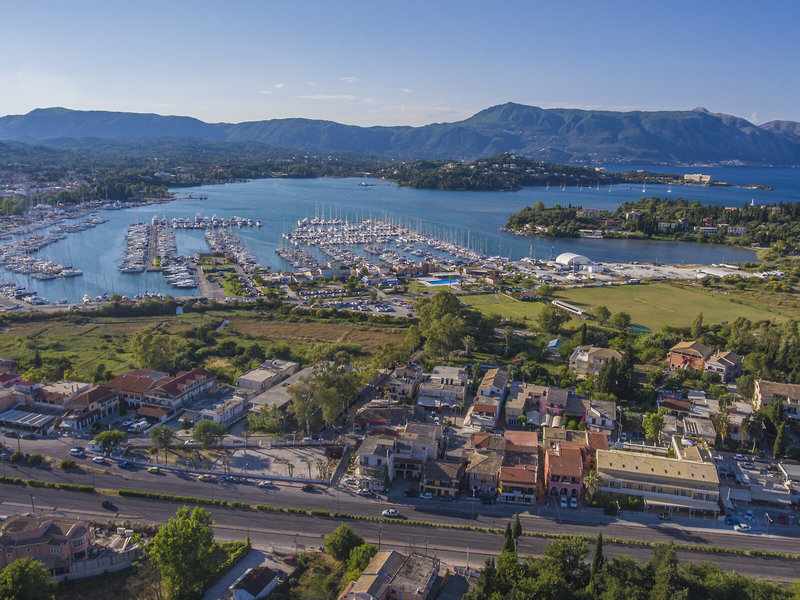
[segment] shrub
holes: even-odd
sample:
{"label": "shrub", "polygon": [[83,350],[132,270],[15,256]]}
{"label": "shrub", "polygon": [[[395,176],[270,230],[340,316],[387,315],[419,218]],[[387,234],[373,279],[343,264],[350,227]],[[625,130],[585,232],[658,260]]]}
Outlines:
{"label": "shrub", "polygon": [[59,465],[61,469],[66,470],[71,469],[75,469],[77,466],[75,461],[71,459],[66,459],[60,461]]}
{"label": "shrub", "polygon": [[9,460],[13,463],[21,463],[25,462],[25,456],[22,452],[18,450],[12,454]]}
{"label": "shrub", "polygon": [[33,454],[29,456],[28,456],[27,460],[28,464],[33,465],[35,466],[40,465],[44,462],[44,457],[40,454]]}

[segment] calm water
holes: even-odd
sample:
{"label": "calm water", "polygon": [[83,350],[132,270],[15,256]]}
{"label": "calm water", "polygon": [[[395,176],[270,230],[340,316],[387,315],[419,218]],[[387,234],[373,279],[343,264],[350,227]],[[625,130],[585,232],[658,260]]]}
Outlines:
{"label": "calm water", "polygon": [[[182,200],[146,208],[101,212],[110,221],[90,230],[68,235],[66,239],[43,249],[39,255],[83,270],[85,276],[66,280],[38,281],[0,270],[0,279],[15,281],[53,300],[64,297],[78,302],[86,292],[92,297],[106,292],[132,295],[149,291],[186,295],[193,291],[172,289],[160,273],[122,274],[117,270],[124,252],[126,227],[138,221],[149,223],[153,216],[193,218],[197,214],[223,217],[238,216],[261,220],[264,227],[239,229],[242,239],[263,264],[278,270],[289,266],[274,253],[283,240],[282,233],[292,229],[299,218],[319,216],[346,218],[387,218],[494,255],[499,254],[516,259],[529,255],[540,258],[566,251],[581,253],[599,261],[652,261],[705,264],[754,260],[751,250],[688,243],[643,241],[525,238],[498,232],[511,213],[540,200],[546,205],[567,204],[613,209],[623,202],[641,198],[641,186],[620,186],[579,190],[573,187],[562,191],[558,182],[552,182],[551,188],[535,187],[513,192],[448,192],[402,188],[375,179],[369,187],[359,186],[359,179],[323,179],[301,180],[274,179],[176,190],[179,194],[202,193],[207,200]],[[800,200],[800,169],[748,169],[675,168],[649,169],[709,173],[716,178],[744,185],[751,183],[771,185],[777,189],[771,192],[733,188],[708,188],[674,185],[670,194],[665,186],[647,185],[646,196],[679,197],[715,205],[741,205],[754,199],[757,204]],[[178,230],[175,234],[179,252],[188,255],[208,250],[202,231]]]}

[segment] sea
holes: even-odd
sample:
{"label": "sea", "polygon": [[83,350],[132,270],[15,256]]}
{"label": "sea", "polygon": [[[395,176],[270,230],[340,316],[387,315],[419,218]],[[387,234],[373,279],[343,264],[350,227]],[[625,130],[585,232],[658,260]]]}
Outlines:
{"label": "sea", "polygon": [[[301,218],[386,219],[488,254],[518,259],[523,257],[548,258],[569,250],[599,261],[705,264],[753,261],[756,254],[749,249],[681,242],[523,237],[500,231],[510,214],[541,200],[547,207],[555,205],[610,209],[642,197],[682,198],[712,205],[735,206],[800,201],[800,169],[727,167],[623,166],[605,165],[608,170],[642,169],[675,173],[703,173],[741,187],[666,186],[653,184],[601,186],[561,189],[561,182],[552,181],[549,187],[528,187],[512,192],[474,192],[423,190],[401,187],[383,180],[346,178],[292,179],[267,179],[171,190],[180,196],[196,196],[147,207],[99,211],[109,222],[74,234],[39,251],[39,256],[83,270],[83,277],[38,281],[0,268],[0,280],[13,281],[53,301],[64,298],[76,303],[86,294],[92,297],[105,293],[131,296],[151,292],[187,296],[197,291],[172,288],[160,272],[123,274],[119,270],[125,248],[125,234],[129,225],[138,222],[150,223],[153,216],[194,220],[195,216],[242,217],[262,221],[262,227],[238,229],[242,241],[257,257],[261,264],[274,270],[291,268],[275,252],[285,241],[281,234],[291,231]],[[189,255],[209,250],[201,230],[176,230],[178,253]],[[772,186],[772,191],[745,188],[751,184]]]}

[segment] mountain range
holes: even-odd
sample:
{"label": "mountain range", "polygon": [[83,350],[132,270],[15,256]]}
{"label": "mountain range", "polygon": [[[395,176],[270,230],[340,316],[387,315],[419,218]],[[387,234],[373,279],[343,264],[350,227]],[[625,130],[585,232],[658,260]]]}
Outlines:
{"label": "mountain range", "polygon": [[736,164],[787,166],[800,166],[800,122],[773,121],[758,126],[740,117],[712,113],[702,108],[686,111],[642,111],[620,112],[560,108],[548,109],[512,103],[508,103],[484,109],[466,120],[420,126],[352,126],[329,121],[294,118],[236,123],[207,123],[191,117],[107,111],[79,111],[62,108],[36,109],[26,114],[0,117],[0,140],[55,147],[97,146],[98,139],[127,139],[180,137],[212,142],[254,142],[271,146],[309,151],[344,152],[398,159],[448,159],[471,160],[510,151],[535,159],[563,163]]}

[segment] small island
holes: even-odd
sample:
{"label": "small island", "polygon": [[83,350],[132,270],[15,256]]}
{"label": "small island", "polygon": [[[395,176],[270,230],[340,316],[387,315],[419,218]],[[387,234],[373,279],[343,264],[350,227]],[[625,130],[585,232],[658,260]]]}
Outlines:
{"label": "small island", "polygon": [[556,237],[655,239],[700,242],[741,246],[767,247],[778,244],[787,251],[794,249],[800,232],[800,203],[783,203],[779,205],[744,205],[740,207],[710,206],[680,198],[664,199],[654,197],[623,203],[616,211],[557,205],[546,208],[541,201],[510,216],[505,229],[519,235],[539,235]]}

